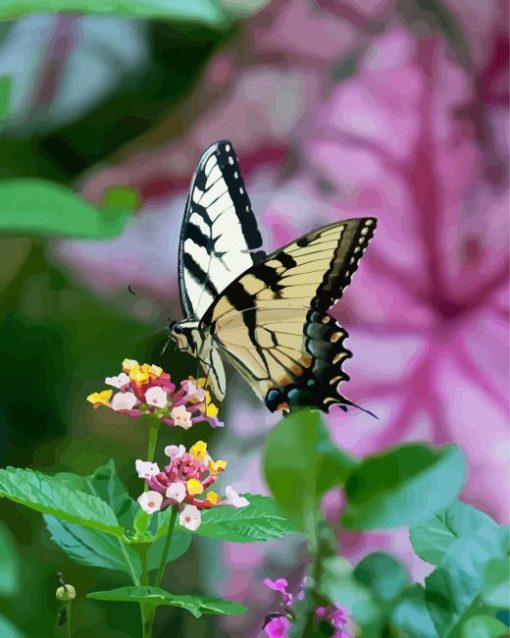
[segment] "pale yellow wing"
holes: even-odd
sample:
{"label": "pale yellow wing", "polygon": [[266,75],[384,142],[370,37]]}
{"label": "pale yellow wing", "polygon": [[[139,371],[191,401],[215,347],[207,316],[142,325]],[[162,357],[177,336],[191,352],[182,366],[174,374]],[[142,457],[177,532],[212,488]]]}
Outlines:
{"label": "pale yellow wing", "polygon": [[327,312],[348,285],[375,227],[375,219],[352,219],[318,229],[270,255],[265,261],[251,268],[229,285],[204,316],[202,325],[209,328],[222,353],[244,376],[259,396],[265,399],[271,409],[290,403],[297,405],[315,405],[326,410],[331,403],[349,403],[336,390],[338,383],[348,377],[341,369],[342,361],[351,354],[342,346],[346,333]]}

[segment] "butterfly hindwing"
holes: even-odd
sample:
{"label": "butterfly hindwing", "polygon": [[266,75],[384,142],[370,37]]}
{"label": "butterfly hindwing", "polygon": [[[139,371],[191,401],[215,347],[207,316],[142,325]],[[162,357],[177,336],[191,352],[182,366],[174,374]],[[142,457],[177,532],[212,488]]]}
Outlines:
{"label": "butterfly hindwing", "polygon": [[248,340],[241,313],[232,313],[228,319],[224,316],[219,322],[216,334],[216,342],[224,358],[229,360],[272,411],[289,406],[316,405],[325,411],[334,403],[346,402],[336,389],[340,381],[347,380],[348,376],[342,369],[342,364],[351,354],[345,347],[344,343],[347,333],[329,314],[299,307],[289,307],[280,309],[258,310],[259,324],[255,329],[256,345]]}
{"label": "butterfly hindwing", "polygon": [[202,156],[192,180],[180,237],[179,262],[179,277],[181,301],[187,319],[200,319],[207,309],[230,282],[266,256],[261,249],[262,241],[241,174],[237,158],[230,142],[223,140],[212,144]]}
{"label": "butterfly hindwing", "polygon": [[370,218],[348,220],[318,229],[268,256],[264,262],[255,265],[231,283],[208,310],[202,320],[202,328],[209,327],[222,354],[229,359],[272,410],[280,406],[314,405],[326,411],[333,403],[349,403],[337,390],[338,383],[349,378],[342,370],[343,361],[351,354],[343,345],[347,333],[327,312],[348,285],[375,227],[375,220]]}

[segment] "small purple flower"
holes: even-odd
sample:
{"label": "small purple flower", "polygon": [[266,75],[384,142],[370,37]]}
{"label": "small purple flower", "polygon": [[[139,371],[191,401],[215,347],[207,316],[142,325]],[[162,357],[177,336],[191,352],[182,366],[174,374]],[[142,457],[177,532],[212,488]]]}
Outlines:
{"label": "small purple flower", "polygon": [[280,592],[282,596],[282,600],[285,607],[290,607],[293,602],[293,595],[287,592],[288,582],[285,578],[280,578],[274,581],[268,578],[263,580],[263,584],[267,587],[274,591]]}
{"label": "small purple flower", "polygon": [[332,613],[329,618],[333,626],[337,629],[342,629],[349,618],[347,611],[342,607],[337,606]]}
{"label": "small purple flower", "polygon": [[269,638],[288,638],[291,625],[290,621],[284,616],[274,616],[264,627],[264,631]]}

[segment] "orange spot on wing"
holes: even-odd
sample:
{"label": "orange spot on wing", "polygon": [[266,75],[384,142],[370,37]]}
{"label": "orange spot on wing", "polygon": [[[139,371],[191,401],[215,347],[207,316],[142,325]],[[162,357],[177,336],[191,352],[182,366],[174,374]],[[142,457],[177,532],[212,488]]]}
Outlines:
{"label": "orange spot on wing", "polygon": [[302,363],[305,367],[309,367],[312,363],[313,358],[309,355],[305,354],[302,358]]}

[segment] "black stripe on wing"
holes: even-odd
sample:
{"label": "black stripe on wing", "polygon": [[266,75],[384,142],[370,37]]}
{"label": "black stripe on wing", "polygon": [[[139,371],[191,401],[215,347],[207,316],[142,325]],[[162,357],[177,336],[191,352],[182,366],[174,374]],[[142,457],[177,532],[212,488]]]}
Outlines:
{"label": "black stripe on wing", "polygon": [[[234,204],[242,229],[247,248],[251,251],[262,247],[262,239],[241,172],[237,156],[230,141],[226,140],[222,140],[216,143],[216,148],[214,152],[217,158],[218,164],[229,191],[230,196]],[[254,263],[265,257],[265,251],[255,254]]]}
{"label": "black stripe on wing", "polygon": [[[249,267],[265,258],[265,252],[261,250],[262,240],[241,173],[238,160],[231,143],[227,140],[221,140],[211,145],[202,155],[191,183],[180,236],[179,259],[179,283],[181,302],[185,315],[189,318],[200,318],[211,299],[210,295],[200,293],[202,289],[220,291]],[[192,279],[194,289],[191,294],[186,285],[186,275]],[[237,234],[232,239],[232,245],[228,246],[229,232],[237,229]],[[213,261],[219,268],[212,268]]]}
{"label": "black stripe on wing", "polygon": [[342,368],[344,361],[348,358],[352,357],[352,353],[344,346],[344,341],[348,336],[347,332],[328,314],[311,309],[307,315],[306,322],[303,328],[304,339],[302,360],[295,363],[305,363],[300,374],[293,373],[291,382],[274,387],[269,390],[265,398],[265,403],[269,410],[273,412],[279,409],[293,409],[301,407],[315,407],[327,413],[332,405],[338,405],[344,408],[352,403],[338,391],[338,385],[343,381],[349,381],[349,376]]}
{"label": "black stripe on wing", "polygon": [[[351,282],[352,277],[358,268],[358,264],[370,240],[373,236],[378,221],[374,218],[361,218],[357,220],[351,220],[345,224],[340,240],[336,248],[328,270],[324,274],[323,279],[317,290],[316,296],[311,302],[311,307],[321,311],[329,309],[340,297],[342,292]],[[303,247],[307,245],[308,238],[304,236],[297,243]]]}

